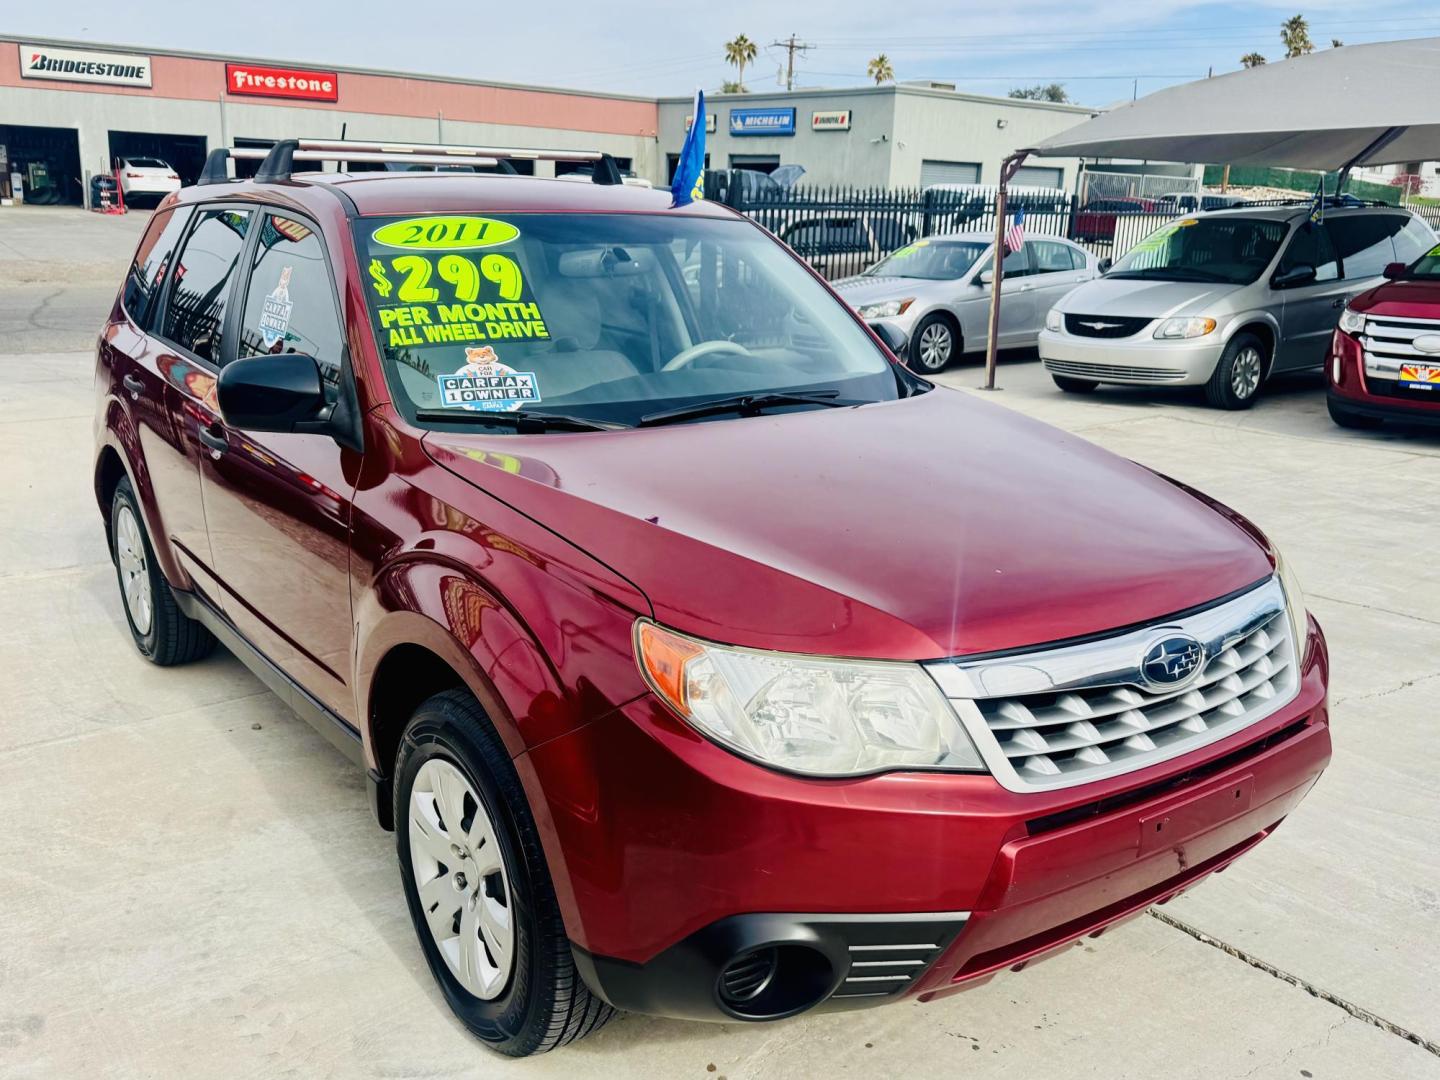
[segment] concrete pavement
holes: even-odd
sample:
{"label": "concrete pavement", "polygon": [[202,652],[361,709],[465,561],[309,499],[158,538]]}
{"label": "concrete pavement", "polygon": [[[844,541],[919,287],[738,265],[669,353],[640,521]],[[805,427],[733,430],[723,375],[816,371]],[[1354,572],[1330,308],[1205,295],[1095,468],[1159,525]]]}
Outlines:
{"label": "concrete pavement", "polygon": [[[490,1056],[450,1019],[413,940],[389,837],[370,822],[361,776],[224,652],[192,667],[161,671],[142,662],[130,645],[89,484],[92,357],[79,352],[0,355],[0,677],[0,1077],[502,1076],[751,1077],[854,1075],[1097,1078],[1440,1078],[1440,846],[1439,752],[1433,704],[1440,681],[1440,575],[1431,558],[1440,529],[1440,435],[1354,434],[1331,427],[1313,383],[1287,386],[1247,414],[1214,414],[1188,394],[1060,396],[1034,363],[1006,363],[993,403],[1036,415],[1204,489],[1257,520],[1293,560],[1332,647],[1336,761],[1309,799],[1259,850],[1163,910],[1025,972],[944,1002],[798,1019],[773,1026],[701,1025],[623,1016],[589,1041],[522,1064]],[[92,338],[117,283],[111,281],[74,330]],[[963,389],[979,381],[973,365],[941,379]],[[0,341],[15,317],[0,286]]]}

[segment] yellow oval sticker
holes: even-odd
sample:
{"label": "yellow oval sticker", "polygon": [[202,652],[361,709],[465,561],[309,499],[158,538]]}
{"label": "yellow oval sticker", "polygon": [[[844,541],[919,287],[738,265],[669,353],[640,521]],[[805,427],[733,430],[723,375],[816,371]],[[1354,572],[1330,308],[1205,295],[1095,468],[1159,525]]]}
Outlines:
{"label": "yellow oval sticker", "polygon": [[473,249],[497,246],[513,240],[520,235],[518,228],[507,222],[482,217],[446,215],[412,218],[394,222],[377,228],[371,236],[375,242],[384,246],[407,249]]}

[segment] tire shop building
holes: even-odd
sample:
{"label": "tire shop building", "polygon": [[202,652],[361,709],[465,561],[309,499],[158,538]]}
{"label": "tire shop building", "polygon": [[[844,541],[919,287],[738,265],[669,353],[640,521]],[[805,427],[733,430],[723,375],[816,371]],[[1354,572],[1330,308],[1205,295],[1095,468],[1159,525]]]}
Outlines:
{"label": "tire shop building", "polygon": [[[19,177],[27,201],[85,203],[93,174],[112,172],[117,157],[154,157],[170,164],[185,184],[196,180],[209,149],[219,146],[267,147],[280,138],[302,137],[492,145],[606,151],[639,176],[666,185],[692,109],[690,97],[662,99],[523,86],[428,75],[53,40],[0,37],[0,140],[6,177]],[[999,162],[1008,152],[1076,124],[1094,113],[1088,108],[959,93],[943,83],[903,84],[878,87],[709,96],[708,157],[713,168],[747,167],[769,172],[782,163],[804,165],[806,183],[912,188],[935,183],[995,183]],[[1078,161],[1057,158],[1020,170],[1019,183],[1074,189]],[[540,176],[584,166],[563,162],[534,162]]]}

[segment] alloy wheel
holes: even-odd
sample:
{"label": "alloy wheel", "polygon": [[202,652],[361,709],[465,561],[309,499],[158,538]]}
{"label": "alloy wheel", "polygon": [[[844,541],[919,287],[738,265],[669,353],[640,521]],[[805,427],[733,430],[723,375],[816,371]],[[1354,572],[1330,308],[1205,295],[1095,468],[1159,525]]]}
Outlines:
{"label": "alloy wheel", "polygon": [[504,992],[514,965],[515,937],[511,887],[494,825],[470,782],[454,764],[441,758],[432,758],[420,766],[411,790],[408,829],[414,882],[430,933],[449,970],[469,994],[490,1001]]}
{"label": "alloy wheel", "polygon": [[146,550],[138,522],[133,511],[127,504],[119,509],[115,524],[115,549],[126,609],[137,633],[143,637],[150,632],[153,618],[153,599]]}
{"label": "alloy wheel", "polygon": [[926,370],[937,371],[941,369],[948,363],[953,345],[953,336],[949,328],[942,322],[931,322],[921,333],[918,345],[920,360]]}
{"label": "alloy wheel", "polygon": [[1233,362],[1231,372],[1231,388],[1237,398],[1245,400],[1252,396],[1258,388],[1260,381],[1262,362],[1259,350],[1252,346],[1246,346],[1236,356]]}

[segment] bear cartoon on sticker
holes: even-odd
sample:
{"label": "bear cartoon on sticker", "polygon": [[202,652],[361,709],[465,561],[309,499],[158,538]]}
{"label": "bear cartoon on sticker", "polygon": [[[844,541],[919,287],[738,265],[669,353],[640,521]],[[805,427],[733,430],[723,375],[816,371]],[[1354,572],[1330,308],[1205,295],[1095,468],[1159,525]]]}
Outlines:
{"label": "bear cartoon on sticker", "polygon": [[534,372],[520,372],[501,361],[491,345],[465,348],[466,363],[455,373],[437,376],[442,407],[491,412],[514,411],[524,406],[539,403],[541,399],[537,380]]}

